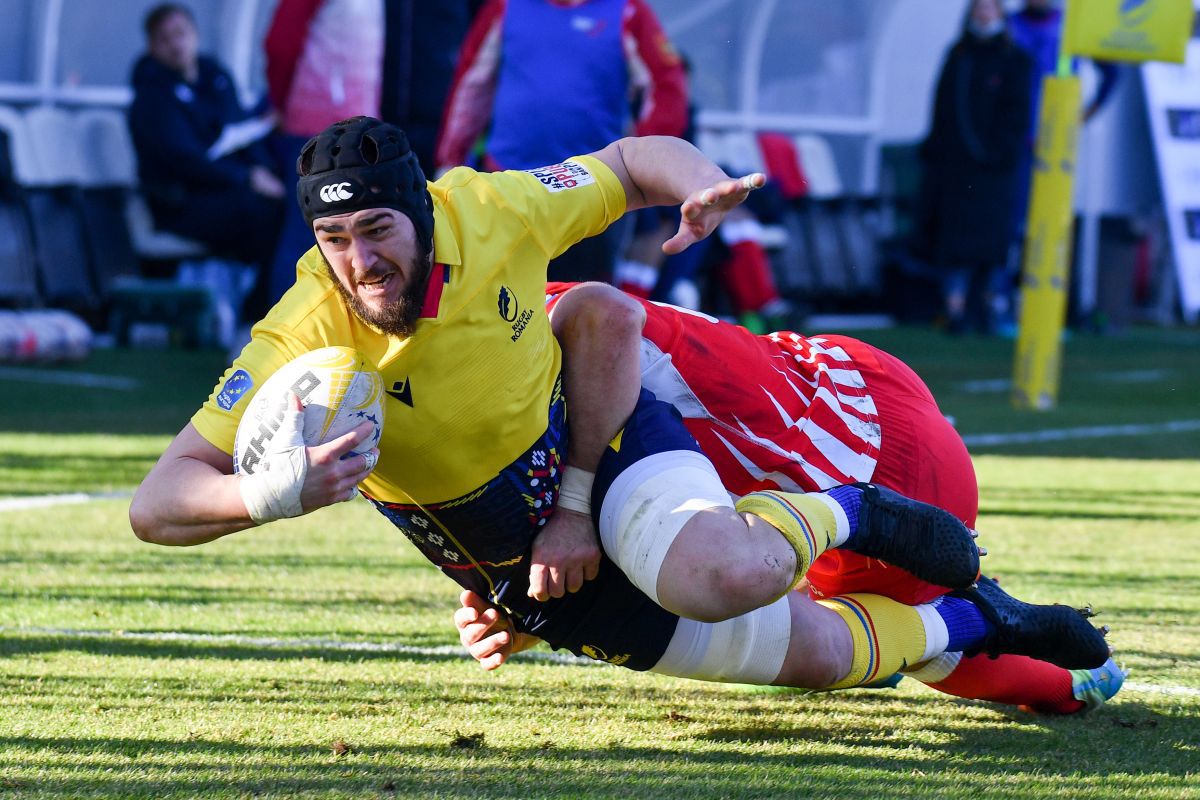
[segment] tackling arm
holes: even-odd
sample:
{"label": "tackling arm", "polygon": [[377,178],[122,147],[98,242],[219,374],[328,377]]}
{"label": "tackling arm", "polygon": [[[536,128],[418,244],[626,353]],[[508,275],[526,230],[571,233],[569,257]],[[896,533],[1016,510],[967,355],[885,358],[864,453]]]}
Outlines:
{"label": "tackling arm", "polygon": [[[640,390],[640,338],[646,312],[639,304],[608,286],[593,284],[572,289],[557,305],[551,321],[564,349],[564,386],[570,409],[570,461],[553,518],[533,542],[529,595],[539,601],[576,591],[598,573],[600,550],[587,505],[590,500],[590,479],[576,480],[595,471],[605,446],[619,431],[632,412]],[[628,211],[654,205],[682,204],[680,230],[662,246],[666,253],[677,253],[710,234],[730,210],[738,206],[753,188],[762,187],[766,177],[758,173],[734,180],[689,143],[669,137],[625,138],[591,155],[610,167],[623,187]],[[563,504],[575,493],[582,495],[575,503]]]}
{"label": "tackling arm", "polygon": [[632,414],[640,389],[640,336],[646,317],[641,305],[608,284],[590,283],[573,288],[561,297],[550,312],[551,325],[563,351],[563,381],[568,403],[569,457],[553,518],[533,542],[529,596],[542,601],[578,590],[586,580],[594,579],[599,568],[600,550],[590,513],[590,484],[604,449]]}

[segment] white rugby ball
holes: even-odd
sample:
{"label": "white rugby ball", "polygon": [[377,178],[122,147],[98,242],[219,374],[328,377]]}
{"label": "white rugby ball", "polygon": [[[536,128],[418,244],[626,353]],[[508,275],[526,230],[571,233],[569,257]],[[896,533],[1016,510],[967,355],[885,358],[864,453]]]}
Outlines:
{"label": "white rugby ball", "polygon": [[254,474],[269,443],[276,433],[286,407],[289,392],[295,392],[303,406],[303,438],[306,446],[315,446],[333,440],[354,429],[365,421],[373,423],[374,431],[348,456],[366,451],[378,445],[383,430],[383,380],[377,369],[354,349],[345,347],[326,347],[302,355],[284,365],[269,378],[254,395],[239,424],[234,446],[234,470],[239,473]]}

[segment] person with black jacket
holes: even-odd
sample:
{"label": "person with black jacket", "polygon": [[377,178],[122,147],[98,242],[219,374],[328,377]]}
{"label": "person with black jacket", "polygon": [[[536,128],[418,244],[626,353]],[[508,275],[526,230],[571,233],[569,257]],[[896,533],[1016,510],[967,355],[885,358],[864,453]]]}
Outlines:
{"label": "person with black jacket", "polygon": [[[281,224],[285,186],[272,170],[273,161],[261,137],[270,125],[261,125],[256,139],[252,114],[241,107],[231,75],[215,59],[198,54],[199,35],[194,16],[186,6],[168,2],[151,9],[144,22],[148,51],[137,60],[132,77],[134,98],[127,116],[137,157],[140,184],[158,228],[205,243],[216,255],[255,265],[261,276],[271,260]],[[268,306],[259,297],[266,281],[259,280],[242,313],[246,319],[256,319]]]}
{"label": "person with black jacket", "polygon": [[962,34],[948,54],[937,85],[931,129],[921,149],[925,172],[917,226],[918,250],[944,271],[946,311],[952,333],[973,325],[983,330],[990,329],[989,282],[1005,265],[1017,223],[1013,210],[1020,183],[1019,165],[1026,142],[1029,113],[1032,61],[1010,38],[999,0],[972,0]]}

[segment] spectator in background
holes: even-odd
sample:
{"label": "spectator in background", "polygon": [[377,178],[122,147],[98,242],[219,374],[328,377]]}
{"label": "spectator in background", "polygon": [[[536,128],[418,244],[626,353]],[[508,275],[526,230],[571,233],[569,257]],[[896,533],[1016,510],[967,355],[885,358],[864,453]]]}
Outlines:
{"label": "spectator in background", "polygon": [[[632,121],[632,134],[681,136],[687,121],[687,85],[680,59],[645,0],[488,0],[473,25],[463,47],[446,110],[436,154],[438,172],[468,162],[478,138],[487,135],[479,166],[486,170],[531,169],[554,163],[574,154],[594,151],[627,133]],[[582,241],[550,264],[549,276],[554,281],[611,280],[614,262],[626,237],[623,226],[615,225],[596,237]],[[631,121],[631,96],[639,94],[640,113]]]}
{"label": "spectator in background", "polygon": [[[371,116],[405,128],[412,148],[426,172],[432,174],[437,133],[461,45],[473,15],[483,0],[440,0],[431,3],[414,0],[279,0],[264,42],[269,98],[279,114],[279,135],[274,138],[275,157],[281,168],[291,172],[305,142],[334,122],[357,116]],[[273,303],[294,283],[297,258],[312,246],[312,233],[293,197],[289,193],[288,209],[271,272],[270,298]]]}
{"label": "spectator in background", "polygon": [[128,116],[143,191],[157,227],[206,244],[217,255],[250,264],[259,269],[257,284],[242,309],[243,318],[256,319],[267,310],[265,273],[273,254],[281,221],[285,186],[272,170],[273,160],[262,138],[270,127],[241,107],[231,75],[215,59],[198,54],[199,38],[195,18],[186,6],[169,2],[152,8],[143,20],[148,50],[136,63],[132,78],[134,97]]}
{"label": "spectator in background", "polygon": [[943,270],[945,308],[951,332],[961,332],[971,325],[985,332],[993,327],[990,284],[994,272],[1004,269],[1016,225],[1013,207],[1020,180],[1019,165],[1027,141],[1032,63],[1028,55],[1011,41],[999,0],[971,0],[960,39],[952,47],[943,66],[937,86],[930,132],[921,149],[925,172],[917,224],[918,248]]}

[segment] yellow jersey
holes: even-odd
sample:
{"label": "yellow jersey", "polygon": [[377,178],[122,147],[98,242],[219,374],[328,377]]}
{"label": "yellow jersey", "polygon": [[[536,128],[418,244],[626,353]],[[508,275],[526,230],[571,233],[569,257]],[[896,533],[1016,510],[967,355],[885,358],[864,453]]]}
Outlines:
{"label": "yellow jersey", "polygon": [[540,170],[481,173],[459,167],[429,185],[434,207],[434,266],[424,313],[410,338],[389,337],[361,320],[345,306],[316,246],[299,260],[296,283],[252,332],[252,338],[191,421],[204,439],[231,454],[238,422],[256,388],[280,366],[304,352],[331,345],[352,346],[380,368],[388,394],[379,463],[362,487],[369,496],[386,503],[441,504],[465,497],[487,485],[546,434],[558,388],[561,356],[544,307],[547,263],[577,241],[600,232],[625,213],[626,199],[617,177],[597,159],[583,156]]}

